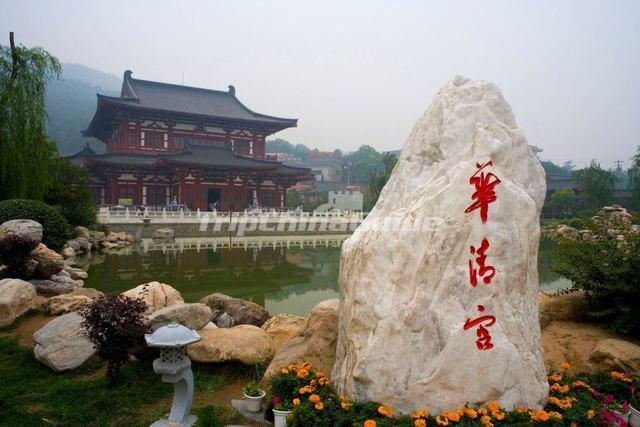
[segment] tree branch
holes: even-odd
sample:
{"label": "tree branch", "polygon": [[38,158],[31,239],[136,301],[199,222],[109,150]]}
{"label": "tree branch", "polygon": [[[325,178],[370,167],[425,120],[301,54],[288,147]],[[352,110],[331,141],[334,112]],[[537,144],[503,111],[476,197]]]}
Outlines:
{"label": "tree branch", "polygon": [[14,39],[14,33],[10,31],[9,37],[10,35],[11,58],[12,56],[12,69],[10,78],[12,81],[16,79],[17,75],[18,56],[17,53],[15,46]]}

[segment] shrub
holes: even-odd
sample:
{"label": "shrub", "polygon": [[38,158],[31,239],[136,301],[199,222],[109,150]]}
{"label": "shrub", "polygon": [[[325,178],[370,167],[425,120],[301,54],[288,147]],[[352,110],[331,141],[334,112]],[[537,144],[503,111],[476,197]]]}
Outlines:
{"label": "shrub", "polygon": [[261,391],[256,383],[252,381],[244,386],[243,389],[243,393],[247,396],[254,397],[258,397],[262,394]]}
{"label": "shrub", "polygon": [[92,203],[91,205],[61,206],[58,208],[60,212],[67,220],[71,225],[78,226],[90,227],[94,225],[96,221],[96,210]]}
{"label": "shrub", "polygon": [[572,227],[580,230],[584,228],[585,224],[585,221],[581,218],[575,217],[577,218],[573,218],[569,221],[568,225]]}
{"label": "shrub", "polygon": [[67,220],[71,224],[75,226],[79,225],[89,227],[95,223],[96,219],[96,212],[91,191],[89,187],[89,172],[85,169],[73,164],[69,160],[59,157],[54,157],[51,162],[51,173],[52,181],[44,200],[48,204],[57,208]]}
{"label": "shrub", "polygon": [[107,376],[112,384],[116,383],[120,369],[130,358],[130,349],[141,343],[144,335],[149,329],[145,321],[145,312],[147,305],[142,299],[132,298],[122,295],[117,295],[109,297],[102,297],[96,300],[79,312],[83,319],[82,326],[86,329],[89,340],[93,343],[99,357],[107,362]]}
{"label": "shrub", "polygon": [[28,268],[27,264],[30,259],[31,252],[39,243],[35,240],[26,236],[13,234],[9,234],[0,240],[0,262],[6,266],[6,271],[3,272],[4,276],[14,278],[27,279]]}
{"label": "shrub", "polygon": [[18,199],[13,199],[0,202],[0,223],[10,220],[17,219],[29,219],[39,222],[43,227],[43,243],[49,247],[56,250],[60,249],[71,235],[71,229],[69,223],[59,211],[43,202],[34,200]]}
{"label": "shrub", "polygon": [[586,235],[576,237],[568,235],[554,235],[557,245],[554,251],[554,260],[553,269],[571,281],[575,289],[584,290],[589,309],[588,313],[591,318],[606,323],[609,328],[620,333],[640,337],[640,259],[640,233],[636,231],[628,218],[605,218],[602,214],[597,218],[585,222]]}

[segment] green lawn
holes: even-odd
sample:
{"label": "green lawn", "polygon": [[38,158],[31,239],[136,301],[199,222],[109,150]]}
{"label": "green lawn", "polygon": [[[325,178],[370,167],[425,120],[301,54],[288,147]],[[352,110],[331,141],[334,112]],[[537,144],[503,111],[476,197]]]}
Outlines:
{"label": "green lawn", "polygon": [[[31,349],[19,346],[16,337],[9,335],[0,337],[0,426],[147,426],[170,410],[172,385],[160,382],[160,375],[154,373],[151,366],[151,360],[142,362],[132,362],[122,369],[119,385],[109,387],[103,373],[104,369],[100,366],[82,369],[69,373],[55,373],[35,359]],[[196,403],[193,411],[201,419],[197,426],[221,426],[225,424],[243,422],[240,415],[228,407],[209,404],[198,405],[197,401],[206,402],[208,396],[212,395],[231,382],[248,381],[252,378],[252,369],[239,365],[214,365],[208,366],[194,366],[196,390]]]}

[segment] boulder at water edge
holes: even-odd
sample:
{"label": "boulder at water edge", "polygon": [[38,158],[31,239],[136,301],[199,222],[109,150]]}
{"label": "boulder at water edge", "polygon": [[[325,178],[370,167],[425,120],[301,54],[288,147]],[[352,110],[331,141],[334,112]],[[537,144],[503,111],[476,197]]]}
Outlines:
{"label": "boulder at water edge", "polygon": [[[229,327],[235,325],[247,324],[261,327],[269,318],[269,314],[263,307],[253,302],[231,297],[220,293],[215,293],[201,298],[200,302],[210,307],[212,311],[212,316],[211,320],[220,327]],[[227,316],[223,316],[226,312]]]}
{"label": "boulder at water edge", "polygon": [[251,325],[241,325],[229,328],[205,328],[198,331],[201,340],[188,346],[187,353],[190,359],[196,362],[214,363],[232,361],[238,361],[247,364],[262,364],[268,362],[273,356],[274,351],[271,345],[271,337],[261,328]]}
{"label": "boulder at water edge", "polygon": [[132,298],[140,298],[144,300],[147,305],[146,313],[149,314],[165,307],[185,303],[178,291],[169,285],[155,281],[140,285],[123,293],[123,295]]}
{"label": "boulder at water edge", "polygon": [[206,305],[199,303],[193,304],[180,304],[168,306],[156,311],[150,315],[147,322],[151,327],[154,330],[173,322],[178,323],[190,329],[197,330],[204,328],[209,323],[211,316],[211,309]]}
{"label": "boulder at water edge", "polygon": [[9,279],[0,280],[0,328],[11,324],[20,316],[36,306],[36,291],[33,285],[20,279]]}
{"label": "boulder at water edge", "polygon": [[60,316],[52,320],[39,330],[32,335],[37,344],[34,350],[34,354],[37,360],[46,365],[57,372],[74,369],[82,365],[88,361],[96,354],[93,345],[84,334],[84,329],[81,325],[83,319],[79,314],[74,312]]}
{"label": "boulder at water edge", "polygon": [[354,399],[384,402],[403,413],[424,407],[436,412],[497,400],[507,409],[519,405],[538,407],[546,402],[548,386],[544,369],[538,311],[538,284],[537,261],[540,212],[545,194],[545,176],[499,89],[491,83],[456,77],[442,87],[423,117],[417,122],[402,151],[400,158],[374,209],[341,248],[339,328],[336,363],[331,376],[339,391]]}

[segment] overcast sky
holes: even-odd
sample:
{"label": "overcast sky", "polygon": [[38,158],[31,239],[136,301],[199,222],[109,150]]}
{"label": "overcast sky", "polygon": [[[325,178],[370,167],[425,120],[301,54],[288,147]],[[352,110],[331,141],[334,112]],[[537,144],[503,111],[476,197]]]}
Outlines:
{"label": "overcast sky", "polygon": [[189,85],[219,89],[235,84],[238,98],[253,110],[265,114],[299,118],[299,127],[281,132],[275,136],[322,149],[353,150],[365,143],[381,151],[401,148],[416,119],[423,114],[438,88],[456,74],[493,81],[501,88],[529,142],[543,149],[542,157],[559,163],[573,158],[580,167],[595,157],[608,167],[618,158],[628,164],[640,141],[640,1],[373,1],[325,0],[317,2],[299,1],[62,1],[0,0],[1,43],[7,44],[8,30],[14,31],[19,44],[43,46],[63,62],[77,63],[120,76],[128,68],[136,78],[178,83]]}

